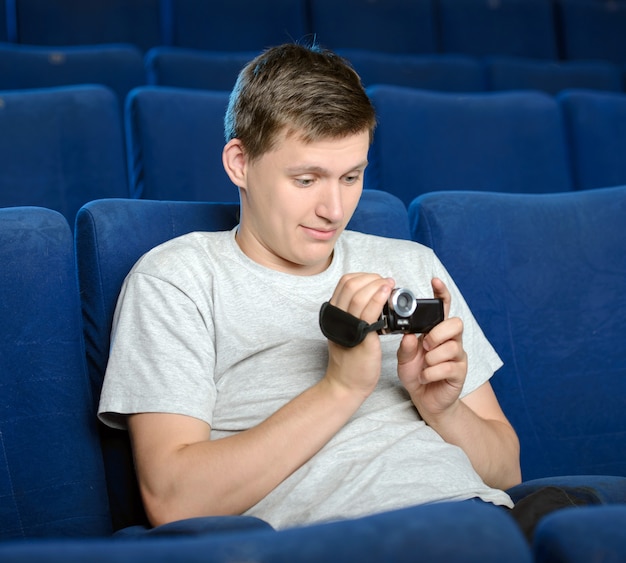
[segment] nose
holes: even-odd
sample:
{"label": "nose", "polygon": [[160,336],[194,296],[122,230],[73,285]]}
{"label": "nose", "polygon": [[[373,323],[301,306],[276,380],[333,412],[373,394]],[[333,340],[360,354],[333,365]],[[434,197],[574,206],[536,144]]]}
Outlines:
{"label": "nose", "polygon": [[332,223],[340,223],[344,217],[344,206],[341,187],[338,181],[329,181],[320,192],[320,197],[317,204],[316,212],[318,216],[323,218]]}

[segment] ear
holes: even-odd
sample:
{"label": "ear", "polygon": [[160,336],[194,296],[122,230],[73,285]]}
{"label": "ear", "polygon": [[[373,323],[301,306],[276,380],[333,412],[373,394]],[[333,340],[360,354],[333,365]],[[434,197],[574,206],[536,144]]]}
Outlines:
{"label": "ear", "polygon": [[235,137],[229,141],[223,149],[222,160],[224,168],[231,181],[237,186],[241,188],[246,188],[246,156],[241,141]]}

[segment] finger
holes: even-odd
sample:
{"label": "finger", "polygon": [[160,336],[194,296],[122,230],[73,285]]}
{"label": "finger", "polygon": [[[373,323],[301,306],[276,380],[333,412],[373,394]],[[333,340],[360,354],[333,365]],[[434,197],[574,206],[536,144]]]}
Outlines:
{"label": "finger", "polygon": [[424,336],[420,334],[419,338],[414,334],[405,334],[402,338],[397,353],[397,358],[399,366],[409,363],[415,359],[419,351],[420,341]]}
{"label": "finger", "polygon": [[382,308],[394,286],[394,281],[389,278],[384,278],[375,274],[357,274],[342,277],[331,300],[332,304],[369,323],[375,322],[380,316]]}
{"label": "finger", "polygon": [[431,281],[431,285],[433,289],[433,293],[435,298],[440,298],[443,300],[444,310],[444,318],[448,318],[450,308],[451,300],[451,296],[449,291],[446,285],[441,279],[437,278],[433,278]]}
{"label": "finger", "polygon": [[462,320],[456,317],[446,319],[434,327],[428,334],[424,335],[424,340],[423,345],[426,351],[432,350],[443,343],[450,340],[457,340],[462,346],[462,338],[464,325]]}

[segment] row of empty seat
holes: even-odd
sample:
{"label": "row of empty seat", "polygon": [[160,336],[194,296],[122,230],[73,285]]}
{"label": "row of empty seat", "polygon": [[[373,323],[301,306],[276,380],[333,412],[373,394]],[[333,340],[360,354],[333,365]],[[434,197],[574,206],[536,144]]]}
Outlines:
{"label": "row of empty seat", "polygon": [[323,44],[334,49],[352,48],[401,53],[461,53],[478,56],[495,54],[553,59],[602,59],[626,64],[626,0],[274,0],[262,2],[255,0],[111,0],[91,0],[87,2],[72,0],[0,0],[0,40],[39,45],[69,45],[118,42],[133,43],[144,51],[155,46],[164,45],[213,50],[258,50],[270,45],[314,36]]}
{"label": "row of empty seat", "polygon": [[[78,209],[89,200],[116,197],[140,199],[202,201],[236,201],[239,195],[222,168],[221,151],[224,143],[223,120],[229,94],[225,92],[141,86],[127,96],[124,118],[120,114],[117,98],[111,90],[102,86],[75,86],[0,93],[0,206],[37,205],[61,211],[72,225]],[[468,190],[539,193],[592,189],[626,183],[626,94],[568,90],[555,97],[535,91],[453,94],[390,86],[378,86],[367,89],[378,114],[379,123],[369,155],[370,165],[365,176],[365,187],[394,193],[406,204],[422,193],[444,190]]]}
{"label": "row of empty seat", "polygon": [[[212,52],[172,47],[156,47],[143,54],[136,47],[128,45],[109,45],[66,47],[46,47],[0,44],[0,90],[7,90],[89,83],[102,84],[113,88],[122,103],[131,89],[144,85],[153,85],[212,90],[231,90],[240,70],[257,52]],[[468,92],[534,89],[553,94],[568,88],[582,88],[618,92],[626,91],[626,68],[606,61],[552,61],[513,57],[495,57],[481,58],[462,55],[406,55],[356,50],[339,50],[352,64],[362,78],[364,85],[388,84],[439,91]]]}

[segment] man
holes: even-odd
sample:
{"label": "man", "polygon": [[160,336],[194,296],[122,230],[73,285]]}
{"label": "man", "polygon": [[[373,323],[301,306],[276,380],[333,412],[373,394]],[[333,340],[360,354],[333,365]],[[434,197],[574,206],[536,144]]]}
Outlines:
{"label": "man", "polygon": [[[102,421],[129,429],[146,512],[154,525],[193,516],[245,514],[261,517],[277,528],[369,514],[421,503],[475,498],[509,507],[513,504],[503,490],[520,482],[519,443],[488,382],[501,363],[446,271],[430,250],[417,244],[343,231],[359,202],[376,113],[354,71],[334,53],[293,44],[270,49],[244,67],[231,96],[225,121],[227,142],[223,151],[224,168],[240,192],[241,220],[232,232],[189,234],[153,249],[136,264],[123,286],[114,320],[111,353],[100,404]],[[395,285],[409,288],[419,297],[441,297],[446,319],[425,335],[380,335],[371,331],[357,347],[344,347],[324,339],[317,322],[321,304],[326,301],[368,323],[376,322]]]}

